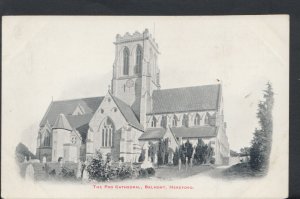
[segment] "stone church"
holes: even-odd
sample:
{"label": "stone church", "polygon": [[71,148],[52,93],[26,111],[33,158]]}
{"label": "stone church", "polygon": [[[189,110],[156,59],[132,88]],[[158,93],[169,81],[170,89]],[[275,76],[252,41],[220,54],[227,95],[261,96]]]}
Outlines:
{"label": "stone church", "polygon": [[199,86],[169,89],[161,89],[158,61],[159,50],[158,45],[147,29],[143,33],[136,32],[132,34],[116,35],[115,46],[115,57],[111,85],[105,96],[97,97],[56,101],[51,102],[40,124],[37,140],[37,149],[36,154],[39,159],[53,162],[57,162],[60,157],[65,161],[77,162],[81,160],[85,161],[88,157],[92,157],[96,150],[100,150],[104,155],[110,153],[114,160],[122,160],[126,162],[137,162],[144,144],[151,142],[155,143],[162,139],[168,139],[170,148],[174,151],[178,146],[188,140],[195,146],[198,138],[202,138],[204,142],[211,145],[214,151],[215,164],[226,164],[229,157],[229,145],[226,133],[226,123],[224,123],[222,89],[221,84]]}

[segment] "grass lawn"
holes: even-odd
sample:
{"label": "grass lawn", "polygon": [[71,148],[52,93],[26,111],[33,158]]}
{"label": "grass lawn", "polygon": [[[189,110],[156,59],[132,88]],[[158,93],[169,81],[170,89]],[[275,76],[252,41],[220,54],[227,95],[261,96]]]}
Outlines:
{"label": "grass lawn", "polygon": [[182,167],[180,171],[179,172],[178,166],[165,166],[158,168],[155,169],[155,177],[162,179],[166,179],[171,180],[169,179],[183,178],[191,176],[204,172],[214,169],[214,167],[210,165],[200,165],[202,166],[198,166],[188,167],[186,170],[185,166]]}
{"label": "grass lawn", "polygon": [[222,171],[222,176],[225,176],[223,177],[228,179],[243,178],[248,178],[259,177],[263,177],[265,174],[265,172],[257,171],[255,171],[251,169],[249,164],[247,163],[241,163],[234,165]]}
{"label": "grass lawn", "polygon": [[198,174],[205,175],[209,176],[213,178],[220,178],[230,180],[246,178],[255,178],[262,177],[266,174],[265,173],[260,171],[255,171],[251,169],[248,163],[241,163],[228,167],[217,167],[210,165],[204,165],[189,167],[186,169],[184,165],[180,171],[178,170],[178,166],[165,166],[158,168],[155,169],[156,172],[155,175],[156,178],[169,180],[173,179],[184,178],[191,176],[197,175]]}

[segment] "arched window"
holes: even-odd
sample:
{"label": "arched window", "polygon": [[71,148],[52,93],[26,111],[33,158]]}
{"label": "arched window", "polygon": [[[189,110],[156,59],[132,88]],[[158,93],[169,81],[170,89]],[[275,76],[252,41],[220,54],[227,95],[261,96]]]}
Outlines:
{"label": "arched window", "polygon": [[182,122],[182,126],[188,127],[189,126],[188,122],[189,124],[189,118],[187,114],[184,114],[183,117]]}
{"label": "arched window", "polygon": [[106,146],[104,145],[105,135],[105,131],[106,130],[102,129],[102,146]]}
{"label": "arched window", "polygon": [[128,75],[129,73],[129,53],[130,53],[128,48],[126,46],[123,51],[123,73],[124,75]]}
{"label": "arched window", "polygon": [[177,126],[177,123],[178,119],[176,115],[174,115],[172,119],[172,126],[175,127]]}
{"label": "arched window", "polygon": [[101,128],[102,138],[102,147],[113,147],[113,140],[114,126],[112,120],[110,118],[106,118],[102,124],[100,128]]}
{"label": "arched window", "polygon": [[142,71],[142,55],[143,57],[142,53],[142,49],[141,46],[138,46],[136,50],[136,74],[140,74]]}
{"label": "arched window", "polygon": [[108,130],[106,126],[105,128],[105,147],[109,146],[108,145],[108,134],[109,128]]}
{"label": "arched window", "polygon": [[204,122],[207,126],[209,123],[209,113],[206,113],[204,121]]}
{"label": "arched window", "polygon": [[47,129],[44,136],[44,144],[43,142],[44,146],[50,146],[50,133]]}
{"label": "arched window", "polygon": [[163,115],[165,116],[162,116],[161,123],[161,127],[166,128],[167,126],[167,116]]}
{"label": "arched window", "polygon": [[157,120],[153,115],[151,123],[151,127],[156,127],[157,123]]}
{"label": "arched window", "polygon": [[40,147],[41,145],[41,133],[39,131],[37,141],[37,147]]}
{"label": "arched window", "polygon": [[196,125],[200,125],[200,119],[201,119],[199,114],[197,113],[194,119],[194,123],[195,127]]}

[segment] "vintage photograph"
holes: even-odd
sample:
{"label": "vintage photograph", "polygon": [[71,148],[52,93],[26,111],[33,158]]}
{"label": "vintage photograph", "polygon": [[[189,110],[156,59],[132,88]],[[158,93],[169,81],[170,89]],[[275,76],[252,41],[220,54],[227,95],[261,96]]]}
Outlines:
{"label": "vintage photograph", "polygon": [[[145,197],[149,198],[200,197],[212,198],[232,197],[286,197],[288,188],[288,166],[289,48],[289,15],[258,15],[254,16],[142,17],[118,17],[32,16],[4,17],[2,23],[3,120],[2,135],[2,170],[5,193],[8,197],[40,198],[65,197],[55,191],[62,190],[68,191],[66,198],[98,197],[127,198]],[[18,192],[12,191],[21,185]]]}

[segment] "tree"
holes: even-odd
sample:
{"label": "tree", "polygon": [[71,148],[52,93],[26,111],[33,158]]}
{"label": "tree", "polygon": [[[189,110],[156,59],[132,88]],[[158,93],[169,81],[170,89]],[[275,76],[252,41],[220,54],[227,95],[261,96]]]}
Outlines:
{"label": "tree", "polygon": [[250,155],[250,165],[252,169],[262,171],[267,170],[269,162],[269,158],[271,150],[272,141],[273,125],[272,116],[272,112],[274,101],[274,95],[271,83],[267,82],[267,89],[263,91],[263,100],[259,102],[258,107],[257,116],[259,124],[259,128],[255,129],[254,136],[251,142]]}
{"label": "tree", "polygon": [[204,158],[205,160],[204,156],[205,144],[201,138],[199,138],[198,141],[195,151],[194,158],[197,164],[203,164],[204,162]]}
{"label": "tree", "polygon": [[158,142],[158,146],[157,157],[158,158],[157,160],[158,165],[163,165],[165,163],[165,159],[167,151],[167,144],[165,140],[161,140]]}
{"label": "tree", "polygon": [[213,148],[209,145],[205,144],[201,138],[199,138],[198,141],[195,151],[194,157],[196,165],[197,164],[205,164],[209,163],[214,164],[213,156],[214,154]]}
{"label": "tree", "polygon": [[185,144],[182,144],[179,149],[179,156],[182,164],[185,164],[186,160],[186,149],[184,145]]}
{"label": "tree", "polygon": [[212,161],[214,162],[211,161],[214,153],[213,150],[213,149],[210,145],[206,145],[205,155],[205,159],[204,160],[206,164],[209,163],[215,164],[214,163],[216,162]]}
{"label": "tree", "polygon": [[165,147],[165,153],[164,164],[167,164],[168,163],[169,153],[169,138],[165,138],[167,139],[164,139]]}
{"label": "tree", "polygon": [[191,143],[190,143],[188,139],[187,142],[185,144],[186,152],[186,156],[188,159],[188,164],[190,164],[190,161],[192,157],[193,153],[193,147]]}
{"label": "tree", "polygon": [[37,157],[28,149],[29,148],[22,143],[19,143],[16,148],[16,149],[15,153],[17,162],[21,163],[24,162],[25,158],[28,160],[29,160],[29,157],[33,159],[34,159]]}
{"label": "tree", "polygon": [[180,156],[179,154],[179,150],[177,146],[173,157],[173,162],[174,166],[178,165]]}

